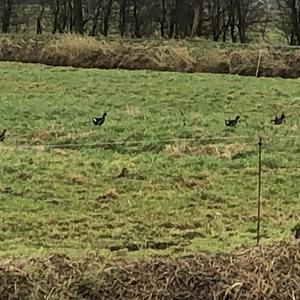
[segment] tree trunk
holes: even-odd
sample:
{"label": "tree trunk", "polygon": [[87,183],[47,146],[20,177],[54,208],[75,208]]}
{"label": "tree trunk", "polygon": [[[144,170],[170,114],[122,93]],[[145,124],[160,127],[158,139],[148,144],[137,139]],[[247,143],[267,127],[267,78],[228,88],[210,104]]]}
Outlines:
{"label": "tree trunk", "polygon": [[137,38],[141,38],[140,29],[140,24],[138,16],[138,13],[137,0],[133,0],[133,4],[134,6],[133,10],[134,26],[134,36]]}
{"label": "tree trunk", "polygon": [[10,20],[12,12],[12,0],[3,0],[4,2],[3,9],[3,13],[1,17],[2,23],[2,33],[8,33],[10,25]]}
{"label": "tree trunk", "polygon": [[83,26],[83,22],[82,5],[82,0],[74,0],[74,28],[76,33],[84,34]]}
{"label": "tree trunk", "polygon": [[289,44],[292,46],[296,45],[296,42],[294,33],[291,33]]}
{"label": "tree trunk", "polygon": [[36,29],[37,36],[38,35],[42,34],[42,29],[43,31],[42,27],[41,18],[39,15],[37,18]]}
{"label": "tree trunk", "polygon": [[200,3],[200,11],[198,28],[197,31],[198,29],[197,36],[199,37],[203,35],[203,28],[204,16],[203,18],[204,14],[204,4],[205,0],[201,0]]}
{"label": "tree trunk", "polygon": [[233,43],[236,43],[235,28],[236,23],[235,14],[234,0],[230,0],[229,7],[229,19],[230,33],[231,39]]}
{"label": "tree trunk", "polygon": [[228,31],[230,28],[230,33],[232,41],[234,42],[234,30],[235,25],[233,2],[233,0],[230,0],[229,5],[229,6],[225,8],[224,6],[223,11],[223,42],[226,42],[227,38]]}
{"label": "tree trunk", "polygon": [[292,23],[292,30],[293,34],[296,38],[298,44],[300,44],[300,30],[299,26],[298,11],[296,0],[290,0]]}
{"label": "tree trunk", "polygon": [[178,29],[176,17],[179,6],[179,1],[181,0],[175,0],[174,8],[173,9],[171,13],[171,16],[169,28],[169,38],[177,37],[178,35]]}
{"label": "tree trunk", "polygon": [[108,36],[108,32],[110,23],[109,23],[111,12],[112,4],[112,0],[108,0],[106,4],[105,12],[104,16],[103,25],[103,34],[104,36]]}
{"label": "tree trunk", "polygon": [[53,27],[52,33],[55,34],[58,30],[59,25],[58,22],[59,13],[60,9],[60,5],[59,0],[54,0],[54,5],[53,12],[54,16]]}
{"label": "tree trunk", "polygon": [[166,0],[161,0],[162,11],[162,15],[160,25],[161,37],[163,38],[165,35],[165,30],[166,16],[167,12],[166,5]]}
{"label": "tree trunk", "polygon": [[74,12],[72,2],[72,0],[68,0],[69,16],[68,15],[69,19],[69,32],[71,33],[73,32],[74,20]]}
{"label": "tree trunk", "polygon": [[226,14],[224,10],[223,12],[223,43],[225,43],[227,38],[227,33],[229,26],[229,19],[226,23]]}
{"label": "tree trunk", "polygon": [[121,37],[123,37],[125,33],[126,25],[126,16],[127,0],[121,0],[120,6],[119,17],[119,28]]}
{"label": "tree trunk", "polygon": [[42,25],[42,19],[44,12],[44,3],[42,0],[41,5],[41,10],[38,17],[37,18],[36,28],[36,32],[39,36],[40,33],[41,35],[43,30]]}
{"label": "tree trunk", "polygon": [[96,35],[96,31],[99,17],[102,4],[102,0],[99,0],[95,16],[93,20],[93,23],[91,32],[91,36],[95,36]]}
{"label": "tree trunk", "polygon": [[237,1],[236,2],[237,7],[238,25],[238,29],[240,41],[241,43],[245,43],[246,41],[246,37],[245,33],[246,29],[245,22],[245,15],[243,15],[241,5],[242,5],[241,2],[243,1],[239,0]]}
{"label": "tree trunk", "polygon": [[214,0],[213,3],[213,5],[211,9],[211,15],[212,31],[213,41],[218,41],[221,34],[220,23],[221,14],[220,9],[220,5],[219,0]]}
{"label": "tree trunk", "polygon": [[65,32],[67,25],[67,0],[63,0],[63,9],[61,19],[61,28],[62,32]]}
{"label": "tree trunk", "polygon": [[298,16],[298,32],[297,36],[298,40],[298,45],[300,45],[300,5],[299,0],[298,0],[296,10],[297,8]]}
{"label": "tree trunk", "polygon": [[231,18],[230,27],[231,39],[233,43],[236,43],[235,28],[235,18],[233,17]]}
{"label": "tree trunk", "polygon": [[197,36],[198,32],[199,23],[200,21],[200,17],[201,1],[199,0],[195,0],[194,5],[194,14],[192,28],[191,33],[191,37],[193,37]]}

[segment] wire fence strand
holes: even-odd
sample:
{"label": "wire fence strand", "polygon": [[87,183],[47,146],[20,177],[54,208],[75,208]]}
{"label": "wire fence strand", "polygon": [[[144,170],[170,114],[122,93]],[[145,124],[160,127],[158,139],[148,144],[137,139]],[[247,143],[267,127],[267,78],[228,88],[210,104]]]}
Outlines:
{"label": "wire fence strand", "polygon": [[261,135],[235,136],[215,136],[205,137],[183,138],[177,138],[155,139],[133,140],[105,141],[106,142],[89,143],[75,143],[43,144],[21,144],[9,145],[1,144],[0,149],[47,149],[80,148],[100,148],[106,146],[131,146],[144,144],[148,144],[173,143],[198,142],[219,141],[231,141],[242,140],[250,142],[256,143],[260,136],[266,141],[277,139],[300,139],[300,135],[280,135],[272,136],[264,135],[260,134]]}
{"label": "wire fence strand", "polygon": [[178,138],[156,139],[132,140],[110,141],[95,143],[70,143],[62,144],[64,143],[58,144],[40,144],[34,145],[26,144],[2,146],[2,148],[25,148],[32,149],[45,148],[49,149],[54,148],[78,148],[89,147],[94,148],[106,146],[130,145],[134,145],[152,143],[157,143],[155,144],[164,143],[174,143],[178,142],[178,143],[202,141],[208,141],[243,140],[252,140],[254,141],[256,137],[252,136],[240,136],[228,137],[217,136],[213,137],[206,137],[184,138]]}

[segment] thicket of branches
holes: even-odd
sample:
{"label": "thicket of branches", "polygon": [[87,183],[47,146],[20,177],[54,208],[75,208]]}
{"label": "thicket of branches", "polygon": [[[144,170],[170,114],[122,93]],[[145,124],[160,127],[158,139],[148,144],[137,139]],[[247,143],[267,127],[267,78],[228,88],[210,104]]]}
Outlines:
{"label": "thicket of branches", "polygon": [[217,41],[248,42],[251,38],[251,33],[254,31],[264,37],[269,24],[281,30],[285,35],[290,44],[300,44],[300,9],[299,0],[161,0],[1,0],[0,5],[1,29],[3,33],[34,30],[38,35],[45,32],[60,33],[66,33],[73,32],[95,36],[100,35],[106,36],[115,35],[138,38],[157,36],[168,38],[203,37]]}

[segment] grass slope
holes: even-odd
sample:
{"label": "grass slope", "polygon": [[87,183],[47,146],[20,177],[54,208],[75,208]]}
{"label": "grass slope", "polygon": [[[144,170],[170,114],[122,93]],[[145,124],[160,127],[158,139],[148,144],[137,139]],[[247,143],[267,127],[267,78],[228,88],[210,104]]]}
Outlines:
{"label": "grass slope", "polygon": [[[256,215],[257,155],[256,138],[258,134],[273,136],[265,141],[263,156],[263,240],[287,238],[300,210],[299,197],[300,139],[288,137],[299,134],[300,80],[260,79],[221,75],[166,73],[143,71],[130,71],[60,68],[12,63],[1,63],[0,91],[0,128],[8,128],[8,138],[0,147],[0,216],[1,220],[0,253],[2,257],[14,255],[44,255],[54,251],[76,256],[95,249],[110,259],[116,257],[148,257],[154,255],[182,255],[203,251],[215,252],[228,251],[236,247],[255,244]],[[149,140],[225,136],[228,140],[199,140],[187,142],[148,142],[130,145],[107,145],[96,148],[91,147],[63,148],[64,144],[97,143],[121,141]],[[275,113],[283,110],[289,115],[286,126],[273,127],[270,121]],[[241,114],[243,122],[233,129],[224,128],[224,118]],[[102,128],[92,127],[91,117],[108,111],[108,120]],[[24,145],[57,144],[63,146],[57,149],[27,148]],[[124,166],[130,170],[126,178],[115,178]],[[236,139],[235,136],[252,136],[251,140]]]}

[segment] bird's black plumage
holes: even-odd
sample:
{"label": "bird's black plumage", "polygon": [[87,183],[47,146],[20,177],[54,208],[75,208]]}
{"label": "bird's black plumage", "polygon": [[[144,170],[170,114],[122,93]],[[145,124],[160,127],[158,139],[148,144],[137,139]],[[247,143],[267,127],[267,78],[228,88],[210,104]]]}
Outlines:
{"label": "bird's black plumage", "polygon": [[225,125],[228,126],[232,127],[235,126],[239,121],[240,123],[240,116],[238,116],[234,119],[229,119],[225,120]]}
{"label": "bird's black plumage", "polygon": [[295,225],[291,230],[294,234],[295,238],[296,239],[300,239],[300,225],[299,223]]}
{"label": "bird's black plumage", "polygon": [[273,121],[274,125],[279,125],[283,123],[285,119],[285,115],[283,112],[279,118],[276,114],[275,119],[271,120],[272,123]]}
{"label": "bird's black plumage", "polygon": [[7,130],[5,128],[2,133],[0,135],[0,142],[3,142],[5,139],[5,135]]}
{"label": "bird's black plumage", "polygon": [[118,178],[122,178],[128,176],[129,172],[129,170],[125,167],[123,168],[122,169],[120,173],[117,177]]}
{"label": "bird's black plumage", "polygon": [[103,117],[94,117],[92,120],[93,124],[97,126],[101,126],[105,121],[105,119],[107,115],[107,114],[105,111],[103,115],[101,116]]}

